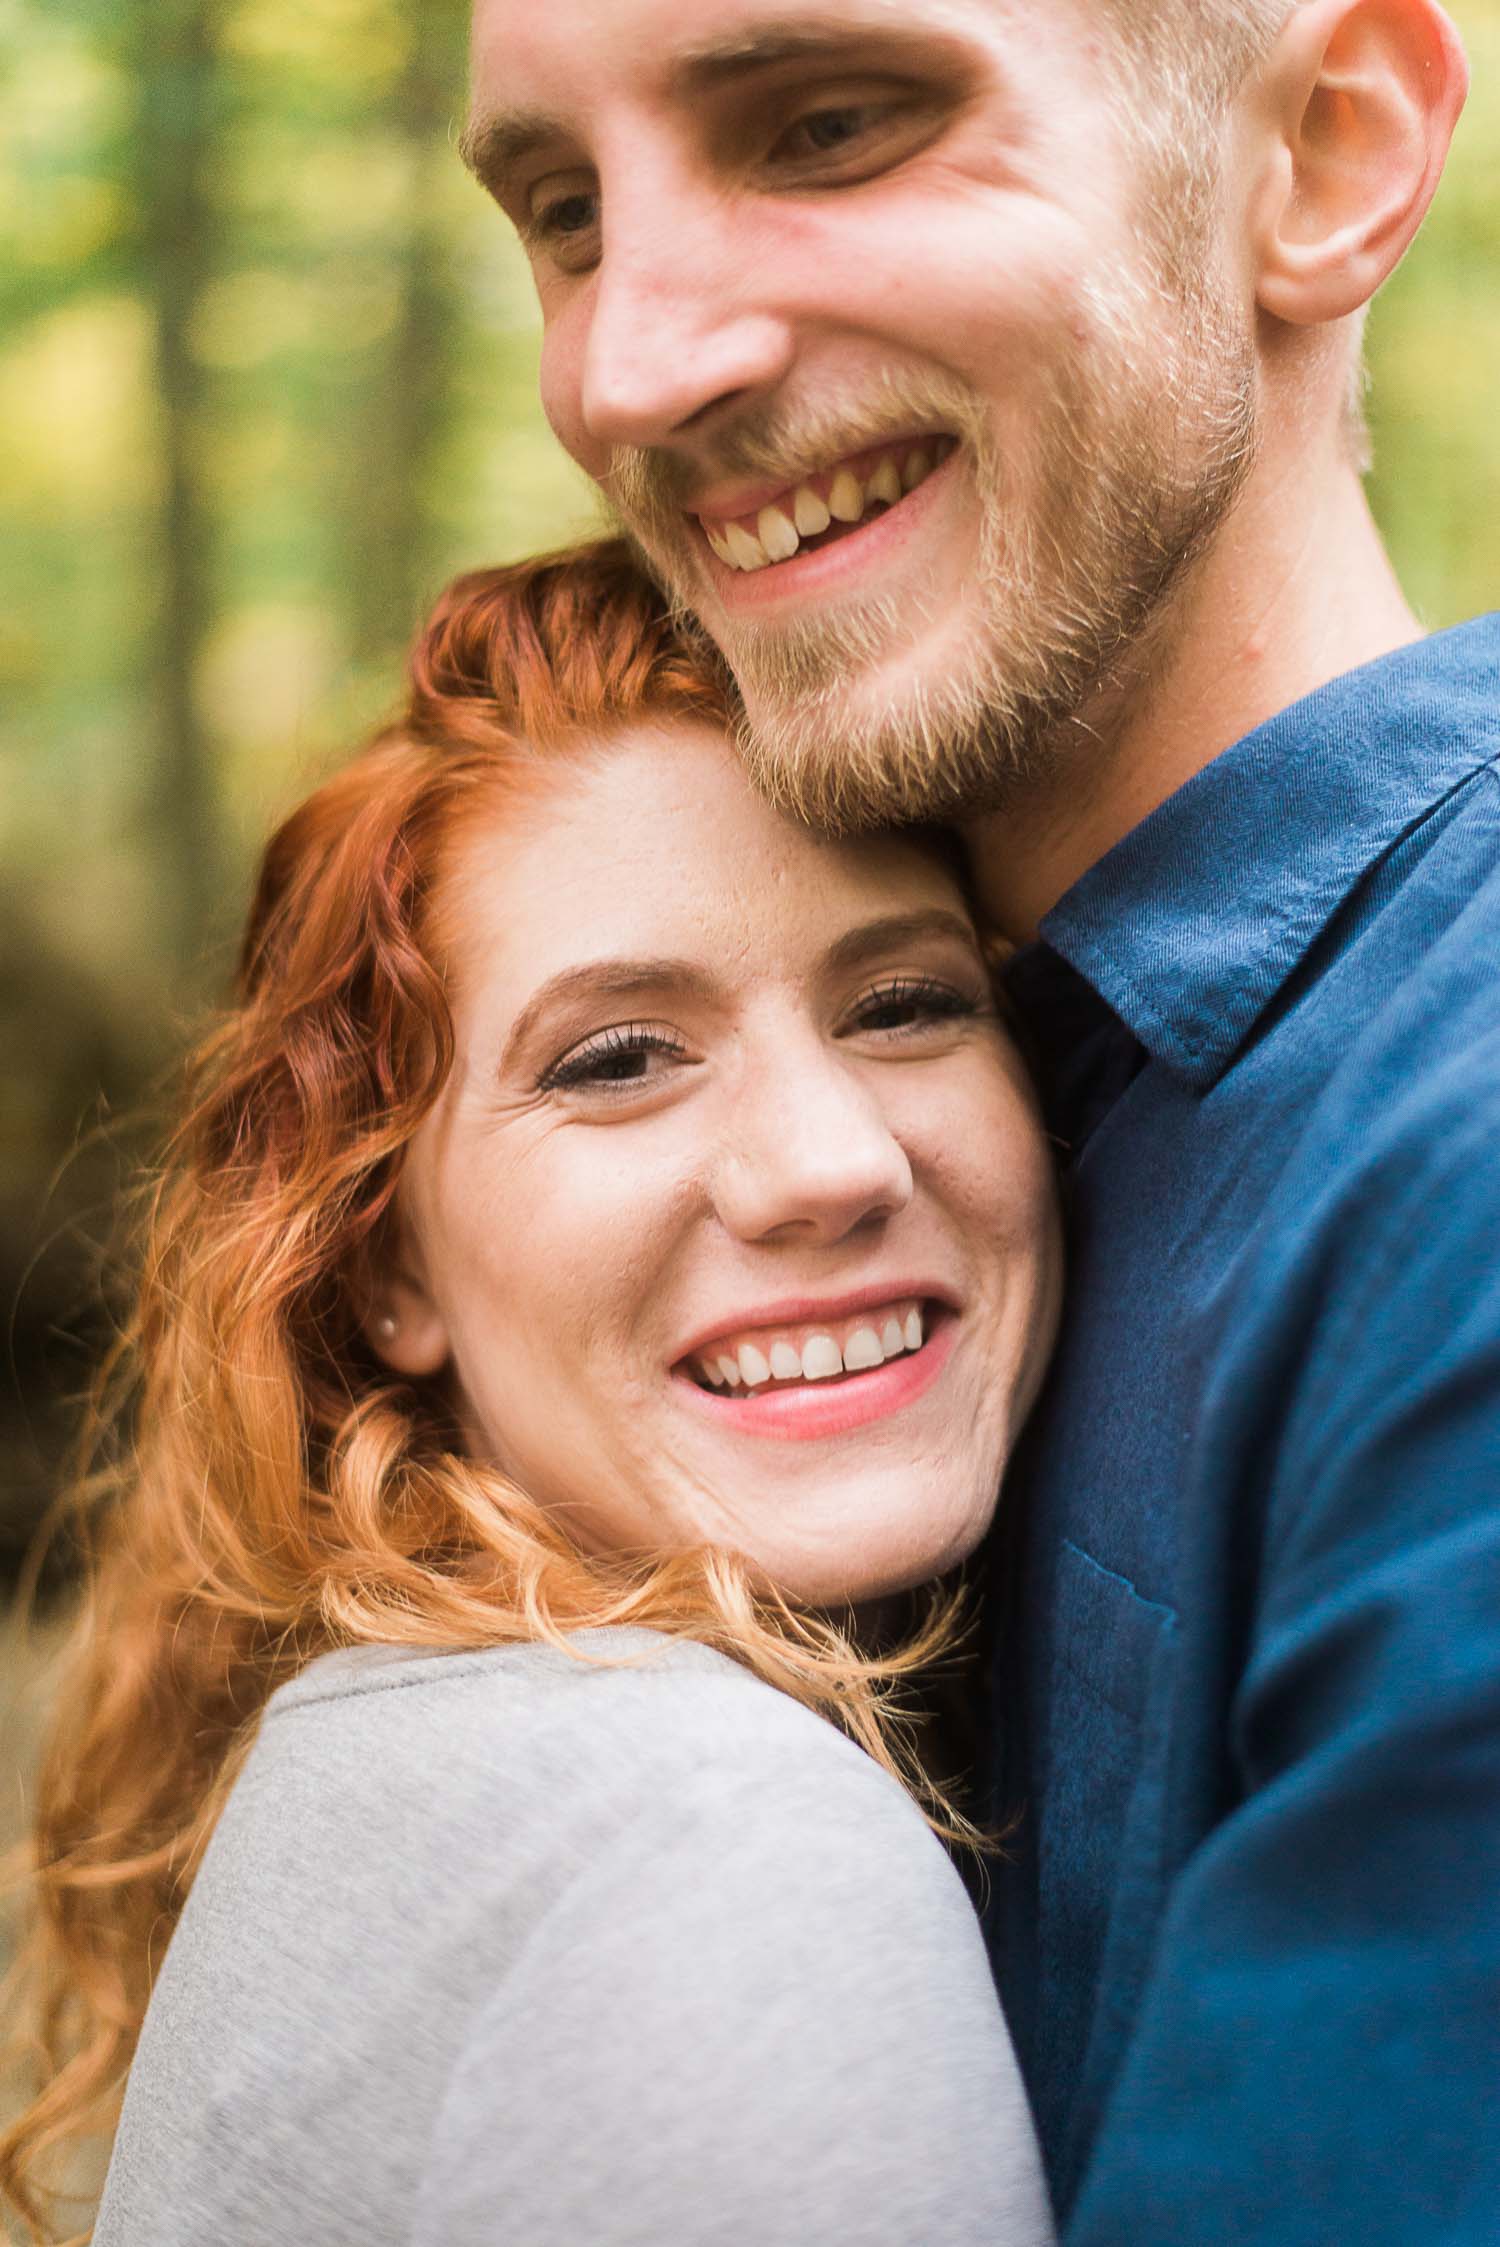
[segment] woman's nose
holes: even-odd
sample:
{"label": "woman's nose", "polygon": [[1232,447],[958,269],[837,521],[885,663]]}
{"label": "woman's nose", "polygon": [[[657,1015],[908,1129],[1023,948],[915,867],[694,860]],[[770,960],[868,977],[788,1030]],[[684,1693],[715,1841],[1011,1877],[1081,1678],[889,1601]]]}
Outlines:
{"label": "woman's nose", "polygon": [[767,1241],[781,1236],[831,1246],[861,1226],[889,1219],[909,1203],[914,1181],[906,1152],[875,1094],[852,1066],[833,1054],[816,1065],[779,1071],[773,1083],[740,1085],[720,1148],[715,1198],[720,1219],[731,1233],[745,1241]]}

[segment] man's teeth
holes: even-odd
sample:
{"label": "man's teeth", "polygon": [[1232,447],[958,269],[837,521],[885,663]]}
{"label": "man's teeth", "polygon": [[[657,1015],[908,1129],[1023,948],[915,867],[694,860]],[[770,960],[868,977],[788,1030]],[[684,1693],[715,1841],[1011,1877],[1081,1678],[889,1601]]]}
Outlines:
{"label": "man's teeth", "polygon": [[775,506],[768,506],[760,510],[757,521],[757,537],[767,559],[774,562],[788,559],[799,550],[800,536],[793,520]]}
{"label": "man's teeth", "polygon": [[903,1309],[895,1308],[872,1321],[858,1323],[840,1340],[827,1331],[812,1332],[799,1344],[788,1338],[778,1338],[765,1346],[747,1341],[730,1350],[700,1357],[696,1367],[703,1378],[716,1389],[756,1389],[773,1382],[813,1382],[873,1369],[897,1356],[921,1350],[924,1340],[924,1317],[919,1307]]}
{"label": "man's teeth", "polygon": [[766,566],[768,558],[758,539],[737,524],[731,523],[722,535],[722,549],[716,544],[715,551],[731,566],[742,571],[752,571]]}
{"label": "man's teeth", "polygon": [[837,520],[846,524],[857,522],[862,516],[871,495],[851,470],[844,468],[837,473],[831,484],[828,503],[831,515]]}
{"label": "man's teeth", "polygon": [[821,535],[835,521],[848,526],[859,522],[873,505],[894,506],[929,476],[946,454],[942,440],[911,447],[903,453],[887,452],[863,478],[847,466],[839,468],[829,481],[826,499],[809,483],[800,484],[784,501],[763,507],[753,519],[702,525],[709,544],[718,559],[731,569],[749,574],[795,557],[803,540]]}
{"label": "man's teeth", "polygon": [[867,484],[868,498],[872,501],[884,501],[887,506],[895,505],[902,497],[903,488],[901,471],[894,459],[888,456],[877,467]]}
{"label": "man's teeth", "polygon": [[794,527],[800,537],[816,536],[827,530],[832,519],[830,509],[820,497],[808,487],[803,486],[794,494],[793,509]]}

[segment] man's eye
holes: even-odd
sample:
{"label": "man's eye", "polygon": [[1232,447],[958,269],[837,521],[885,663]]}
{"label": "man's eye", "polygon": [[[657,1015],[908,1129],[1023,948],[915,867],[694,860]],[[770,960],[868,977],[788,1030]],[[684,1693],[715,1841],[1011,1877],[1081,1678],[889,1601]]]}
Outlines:
{"label": "man's eye", "polygon": [[887,113],[888,105],[864,104],[845,105],[817,110],[801,118],[782,135],[777,152],[793,157],[836,153],[858,140]]}
{"label": "man's eye", "polygon": [[598,195],[593,188],[579,185],[548,193],[536,193],[521,229],[526,246],[534,252],[543,252],[562,263],[573,265],[592,256],[597,240],[600,216]]}
{"label": "man's eye", "polygon": [[942,101],[911,88],[874,86],[867,89],[850,89],[846,100],[828,98],[783,122],[770,148],[767,163],[773,179],[786,186],[850,184],[893,168],[929,145],[941,130],[947,111]]}
{"label": "man's eye", "polygon": [[672,1034],[648,1025],[614,1026],[567,1052],[544,1073],[540,1081],[540,1090],[614,1093],[626,1089],[638,1089],[661,1078],[670,1063],[686,1059],[686,1048]]}
{"label": "man's eye", "polygon": [[579,191],[545,205],[534,215],[533,224],[541,230],[553,235],[571,235],[586,231],[596,222],[595,198]]}

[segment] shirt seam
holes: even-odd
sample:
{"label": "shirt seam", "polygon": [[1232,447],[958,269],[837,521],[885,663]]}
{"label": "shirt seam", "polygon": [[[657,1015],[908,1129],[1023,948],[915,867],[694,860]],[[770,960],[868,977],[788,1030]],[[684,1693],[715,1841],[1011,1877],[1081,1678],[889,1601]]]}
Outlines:
{"label": "shirt seam", "polygon": [[1129,1578],[1105,1565],[1070,1538],[1062,1539],[1063,1548],[1071,1552],[1090,1569],[1114,1585],[1122,1589],[1141,1607],[1160,1617],[1169,1630],[1176,1628],[1179,1620],[1177,1609],[1169,1603],[1151,1598],[1141,1592]]}

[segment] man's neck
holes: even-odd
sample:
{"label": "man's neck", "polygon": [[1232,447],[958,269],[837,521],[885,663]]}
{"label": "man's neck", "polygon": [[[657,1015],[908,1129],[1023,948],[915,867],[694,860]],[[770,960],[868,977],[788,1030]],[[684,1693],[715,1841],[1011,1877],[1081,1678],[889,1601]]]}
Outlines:
{"label": "man's neck", "polygon": [[966,839],[982,905],[1000,929],[1016,941],[1027,941],[1046,912],[1083,873],[1189,778],[1246,733],[1336,677],[1420,637],[1422,629],[1403,597],[1353,468],[1336,457],[1316,476],[1293,458],[1283,470],[1263,459],[1215,544],[1188,580],[1155,650],[1128,691],[1076,720],[1044,783],[967,828]]}

